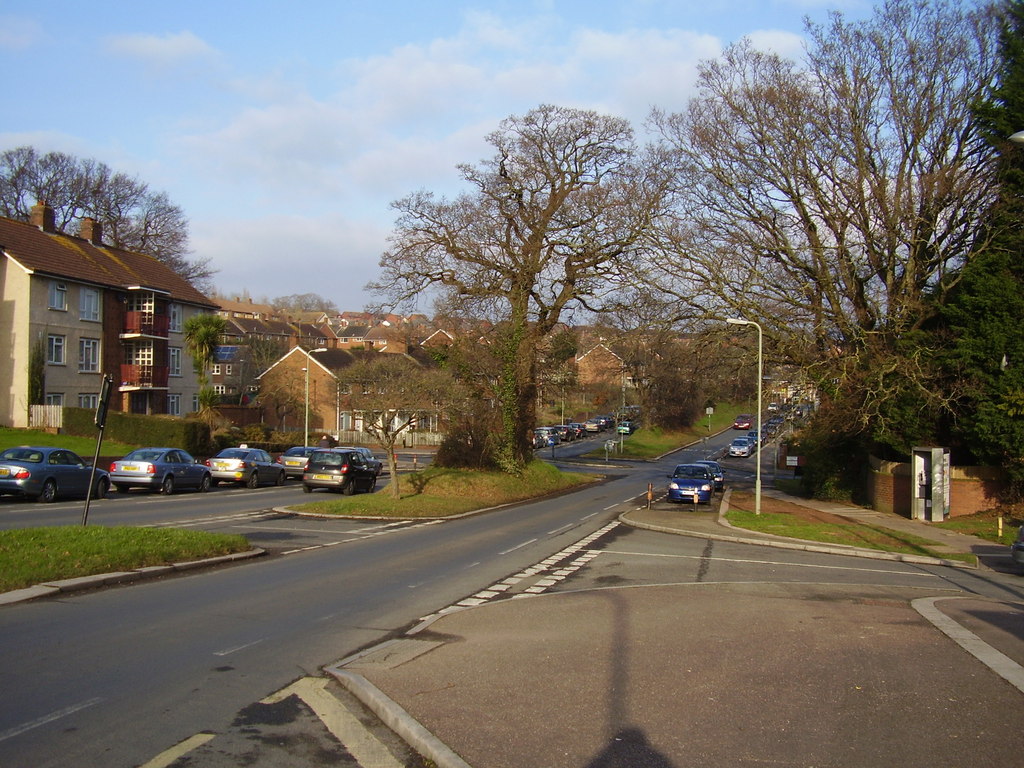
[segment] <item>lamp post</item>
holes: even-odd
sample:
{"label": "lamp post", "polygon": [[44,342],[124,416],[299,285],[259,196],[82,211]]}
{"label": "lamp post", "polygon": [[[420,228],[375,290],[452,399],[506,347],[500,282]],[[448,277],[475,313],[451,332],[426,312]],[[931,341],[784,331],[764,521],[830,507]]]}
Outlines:
{"label": "lamp post", "polygon": [[[308,447],[309,443],[309,372],[310,362],[307,360],[307,365],[303,370],[305,374],[304,425],[304,440],[303,445]],[[317,348],[306,351],[307,358],[314,353],[326,351],[326,348]]]}
{"label": "lamp post", "polygon": [[758,337],[757,380],[757,421],[755,485],[755,515],[761,515],[761,479],[762,405],[763,357],[763,331],[761,325],[757,322],[739,318],[726,318],[729,324],[745,326],[752,325],[757,329]]}

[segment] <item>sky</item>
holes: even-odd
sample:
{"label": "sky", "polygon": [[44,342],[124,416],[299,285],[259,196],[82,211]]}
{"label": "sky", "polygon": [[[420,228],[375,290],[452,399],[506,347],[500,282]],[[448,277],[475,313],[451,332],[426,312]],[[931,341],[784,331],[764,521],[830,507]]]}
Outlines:
{"label": "sky", "polygon": [[191,258],[210,260],[218,293],[261,300],[312,292],[334,302],[342,310],[360,310],[379,299],[364,288],[376,275],[397,215],[390,203],[422,189],[450,198],[464,191],[456,165],[478,163],[492,154],[485,138],[505,118],[545,104],[588,109],[628,119],[639,132],[652,108],[678,112],[693,92],[697,64],[747,36],[757,46],[797,58],[801,54],[805,17],[822,22],[831,9],[858,20],[871,12],[870,0],[249,0],[142,2],[133,0],[0,0],[0,54],[5,107],[0,113],[0,151],[26,145],[98,160],[167,194],[189,219]]}

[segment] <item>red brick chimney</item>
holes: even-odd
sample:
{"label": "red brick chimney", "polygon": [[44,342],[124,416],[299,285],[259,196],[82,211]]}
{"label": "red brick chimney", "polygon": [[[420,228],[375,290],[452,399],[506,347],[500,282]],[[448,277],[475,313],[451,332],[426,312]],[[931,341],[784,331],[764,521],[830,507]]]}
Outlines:
{"label": "red brick chimney", "polygon": [[52,207],[48,205],[45,201],[40,200],[32,208],[30,212],[30,223],[45,232],[52,233],[56,231],[55,222],[55,213]]}
{"label": "red brick chimney", "polygon": [[102,223],[90,217],[84,217],[80,223],[80,236],[91,243],[98,246],[102,245]]}

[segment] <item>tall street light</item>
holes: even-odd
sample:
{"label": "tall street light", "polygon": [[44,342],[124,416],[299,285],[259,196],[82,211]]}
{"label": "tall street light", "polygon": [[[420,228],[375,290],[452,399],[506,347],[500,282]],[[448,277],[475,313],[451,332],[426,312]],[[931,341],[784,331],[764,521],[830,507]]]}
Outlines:
{"label": "tall street light", "polygon": [[761,325],[757,322],[739,318],[726,318],[729,324],[745,326],[751,325],[757,329],[758,337],[757,378],[757,419],[755,487],[755,515],[761,515],[761,466],[762,420],[762,392],[763,370],[763,331]]}
{"label": "tall street light", "polygon": [[[305,392],[304,413],[305,417],[304,424],[304,446],[309,446],[309,370],[311,363],[308,359],[307,364],[303,369],[305,372]],[[316,348],[306,352],[308,358],[314,353],[327,351],[327,348]]]}

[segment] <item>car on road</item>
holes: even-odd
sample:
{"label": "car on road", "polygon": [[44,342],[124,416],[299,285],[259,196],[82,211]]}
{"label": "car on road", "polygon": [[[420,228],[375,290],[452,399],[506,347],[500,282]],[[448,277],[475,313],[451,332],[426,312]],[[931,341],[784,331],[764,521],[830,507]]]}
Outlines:
{"label": "car on road", "polygon": [[212,481],[211,470],[182,449],[167,447],[148,447],[136,449],[110,465],[109,476],[111,483],[119,493],[126,493],[133,487],[141,487],[168,495],[180,488],[193,488],[201,492],[208,491]]}
{"label": "car on road", "polygon": [[540,436],[543,441],[542,446],[550,446],[559,444],[561,440],[557,432],[554,427],[539,427],[535,429],[535,434]]}
{"label": "car on road", "polygon": [[618,423],[617,432],[619,434],[631,435],[635,431],[636,427],[635,423],[630,420],[625,420]]}
{"label": "car on road", "polygon": [[593,418],[587,420],[584,424],[585,431],[589,433],[597,433],[603,430],[602,424],[600,419]]}
{"label": "car on road", "polygon": [[1024,567],[1024,524],[1019,529],[1017,538],[1011,546],[1011,559],[1019,566]]}
{"label": "car on road", "polygon": [[286,478],[296,478],[301,479],[309,456],[317,447],[312,446],[293,446],[279,455],[275,461],[284,468],[285,472]]}
{"label": "car on road", "polygon": [[332,449],[318,449],[310,455],[303,478],[303,491],[309,493],[318,488],[341,492],[346,495],[351,495],[360,490],[370,492],[374,490],[377,480],[377,475],[373,467],[368,464],[360,452],[350,448],[334,448]]}
{"label": "car on road", "polygon": [[568,424],[568,425],[574,434],[574,439],[581,439],[585,437],[586,433],[585,427],[583,423],[576,422],[572,422]]}
{"label": "car on road", "polygon": [[750,414],[740,414],[735,419],[733,423],[732,428],[736,430],[750,430],[752,426],[753,418]]}
{"label": "car on road", "polygon": [[750,457],[754,452],[754,446],[752,441],[746,437],[734,439],[729,446],[728,451],[728,456],[733,457]]}
{"label": "car on road", "polygon": [[105,470],[93,467],[72,451],[58,447],[17,446],[0,452],[0,495],[18,495],[45,503],[53,502],[62,497],[85,497],[90,487],[90,479],[95,471],[92,498],[102,498],[106,495],[110,485],[108,474]]}
{"label": "car on road", "polygon": [[710,470],[714,484],[714,490],[719,491],[724,490],[724,470],[720,464],[716,461],[710,460],[699,460],[691,463],[706,466]]}
{"label": "car on road", "polygon": [[371,450],[364,446],[342,446],[342,450],[350,450],[359,452],[364,458],[367,464],[374,470],[375,474],[379,477],[383,469],[383,462],[375,456]]}
{"label": "car on road", "polygon": [[669,477],[670,481],[668,485],[667,500],[671,502],[710,503],[714,486],[714,482],[710,469],[702,464],[692,463],[678,465]]}
{"label": "car on road", "polygon": [[286,477],[285,469],[279,464],[273,461],[269,454],[263,450],[241,446],[225,449],[205,461],[211,472],[213,485],[223,482],[243,484],[250,488],[255,488],[262,484],[271,483],[279,486],[284,484]]}

